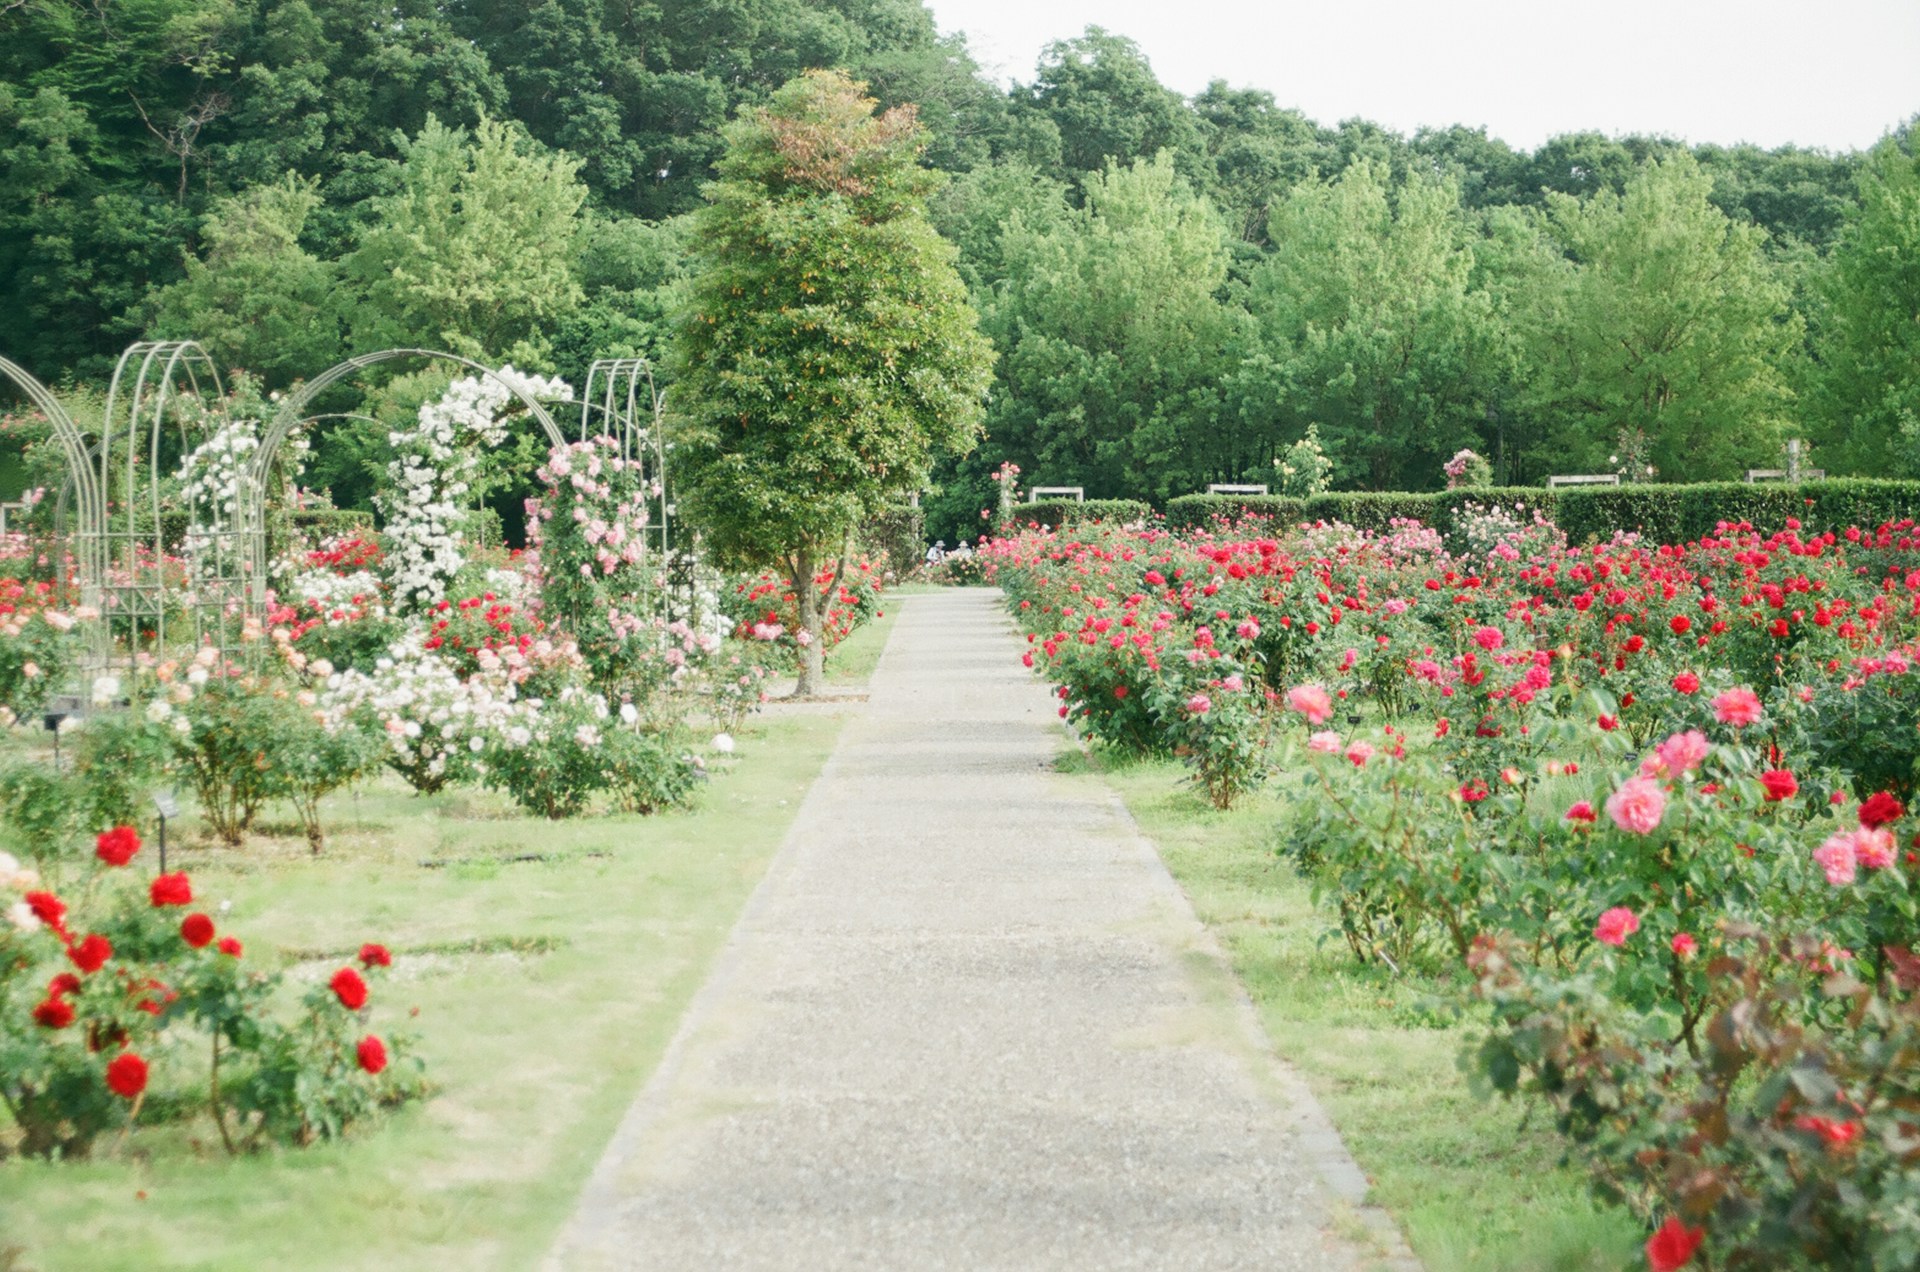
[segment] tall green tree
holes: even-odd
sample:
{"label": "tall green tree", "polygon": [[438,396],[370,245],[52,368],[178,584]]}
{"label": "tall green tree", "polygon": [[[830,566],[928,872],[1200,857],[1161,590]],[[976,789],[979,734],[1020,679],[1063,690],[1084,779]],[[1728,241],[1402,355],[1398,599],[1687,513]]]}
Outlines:
{"label": "tall green tree", "polygon": [[224,366],[246,368],[258,374],[267,388],[280,388],[331,366],[343,351],[343,315],[336,301],[337,267],[308,253],[299,240],[320,197],[316,182],[289,177],[216,202],[201,228],[205,255],[186,260],[186,277],[153,294],[148,332],[157,338],[196,339]]}
{"label": "tall green tree", "polygon": [[686,505],[714,551],[736,562],[778,566],[796,592],[806,644],[798,693],[812,694],[821,682],[823,654],[816,574],[828,563],[836,582],[854,529],[880,508],[925,485],[935,455],[965,450],[978,435],[993,358],[953,264],[954,249],[932,229],[925,202],[940,178],[918,164],[925,137],[910,107],[875,115],[876,102],[844,73],[806,72],[726,129],[727,149],[696,225],[696,275],[677,353],[673,408],[679,444],[676,469]]}
{"label": "tall green tree", "polygon": [[1140,158],[1150,159],[1164,150],[1185,153],[1197,160],[1199,132],[1196,117],[1180,95],[1161,84],[1136,42],[1092,25],[1080,37],[1052,42],[1043,53],[1032,86],[1013,90],[1017,109],[1039,115],[1057,129],[1060,140],[1060,176],[1070,181],[1105,168],[1111,160],[1124,164]]}
{"label": "tall green tree", "polygon": [[1261,326],[1280,416],[1292,438],[1317,422],[1340,483],[1383,489],[1417,489],[1438,484],[1441,463],[1459,447],[1479,444],[1497,357],[1493,307],[1487,295],[1470,287],[1473,262],[1456,186],[1416,175],[1394,189],[1384,165],[1362,160],[1334,179],[1298,185],[1269,220],[1275,248],[1248,288],[1248,306]]}
{"label": "tall green tree", "polygon": [[1551,417],[1562,453],[1591,471],[1605,462],[1623,431],[1644,435],[1658,473],[1670,481],[1731,478],[1747,467],[1775,466],[1791,400],[1787,370],[1801,343],[1802,320],[1788,309],[1790,292],[1765,254],[1766,230],[1730,219],[1711,203],[1712,180],[1682,151],[1647,160],[1618,194],[1602,189],[1584,200],[1561,194],[1548,195],[1546,230],[1574,267],[1539,279],[1530,309],[1527,382],[1530,408]]}
{"label": "tall green tree", "polygon": [[473,358],[545,365],[550,327],[583,297],[573,272],[579,216],[587,191],[576,178],[579,160],[542,151],[514,126],[484,118],[472,134],[429,117],[419,136],[402,142],[398,191],[377,201],[374,217],[342,269],[353,292],[352,343],[359,349],[427,343]]}
{"label": "tall green tree", "polygon": [[1823,439],[1847,465],[1866,471],[1920,474],[1920,127],[1910,127],[1903,135],[1888,138],[1872,151],[1859,175],[1859,209],[1847,222],[1816,285],[1819,298],[1814,336],[1813,404],[1823,426]]}
{"label": "tall green tree", "polygon": [[1248,335],[1244,312],[1222,301],[1227,279],[1228,234],[1213,206],[1186,186],[1166,155],[1088,176],[1083,207],[1031,225],[1017,211],[1000,244],[1005,278],[984,310],[984,323],[1003,354],[988,424],[996,455],[1020,463],[1032,483],[1083,485],[1091,497],[1172,496],[1239,472],[1265,445],[1241,436],[1226,406],[1222,382],[1238,363]]}

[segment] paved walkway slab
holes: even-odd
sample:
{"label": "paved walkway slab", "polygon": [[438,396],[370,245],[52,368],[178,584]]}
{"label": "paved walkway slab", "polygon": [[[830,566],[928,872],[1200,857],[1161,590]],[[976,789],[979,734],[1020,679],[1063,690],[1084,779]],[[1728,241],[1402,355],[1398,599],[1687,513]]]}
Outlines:
{"label": "paved walkway slab", "polygon": [[1274,1063],[1203,927],[1116,800],[1094,783],[1063,779],[1052,770],[1063,743],[1052,698],[1023,669],[997,593],[970,589],[906,597],[871,686],[653,1079],[623,1123],[548,1262],[549,1268],[746,1269],[1328,1269],[1367,1266],[1338,1234],[1366,1229],[1349,1205],[1365,1187],[1311,1098]]}

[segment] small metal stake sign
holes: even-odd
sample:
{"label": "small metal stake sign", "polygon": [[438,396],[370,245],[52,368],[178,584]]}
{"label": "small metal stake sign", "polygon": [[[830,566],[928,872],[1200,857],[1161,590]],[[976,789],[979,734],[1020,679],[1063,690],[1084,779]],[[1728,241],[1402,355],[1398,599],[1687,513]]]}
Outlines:
{"label": "small metal stake sign", "polygon": [[179,816],[179,809],[174,795],[170,791],[152,794],[151,801],[159,818],[158,839],[159,873],[166,873],[166,854],[167,842],[166,831],[168,819]]}
{"label": "small metal stake sign", "polygon": [[49,711],[44,714],[45,728],[53,734],[53,755],[55,772],[59,772],[61,767],[60,738],[61,727],[68,718],[68,713],[63,711]]}

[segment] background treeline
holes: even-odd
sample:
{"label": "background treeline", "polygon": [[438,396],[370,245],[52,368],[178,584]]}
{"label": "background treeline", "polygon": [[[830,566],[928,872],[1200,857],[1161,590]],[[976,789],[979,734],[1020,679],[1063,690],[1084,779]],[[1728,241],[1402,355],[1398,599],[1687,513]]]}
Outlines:
{"label": "background treeline", "polygon": [[944,473],[931,528],[951,540],[978,527],[990,469],[1011,458],[1029,481],[1162,500],[1214,481],[1271,480],[1273,458],[1317,423],[1340,488],[1431,489],[1459,447],[1487,453],[1502,484],[1536,483],[1549,473],[1654,468],[1663,479],[1723,478],[1781,463],[1781,442],[1799,436],[1829,472],[1920,476],[1920,159],[1911,122],[1865,153],[1684,145],[1660,138],[1567,134],[1526,153],[1461,125],[1403,136],[1357,119],[1326,127],[1260,92],[1216,84],[1190,100],[1161,85],[1135,44],[1095,28],[1049,48],[1028,83],[997,87],[916,0],[162,0],[21,0],[0,8],[0,350],[48,379],[97,380],[129,339],[191,335],[276,388],[351,352],[396,343],[428,343],[576,377],[596,353],[664,353],[685,283],[689,224],[728,118],[809,66],[845,66],[887,104],[915,101],[934,138],[925,162],[953,175],[934,207],[999,354],[986,443]]}

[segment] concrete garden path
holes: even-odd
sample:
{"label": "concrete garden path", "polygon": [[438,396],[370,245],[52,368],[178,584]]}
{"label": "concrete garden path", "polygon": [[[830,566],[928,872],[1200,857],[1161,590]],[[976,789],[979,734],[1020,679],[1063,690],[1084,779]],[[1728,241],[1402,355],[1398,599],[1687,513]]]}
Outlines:
{"label": "concrete garden path", "polygon": [[1351,1268],[1389,1262],[1398,1242],[1358,1202],[1365,1185],[1314,1102],[1273,1058],[1209,936],[1115,797],[1096,781],[1052,772],[1065,741],[1049,694],[1024,669],[996,592],[957,590],[899,598],[898,623],[860,705],[654,1077],[620,1127],[547,1264],[557,1269],[1058,1269]]}

